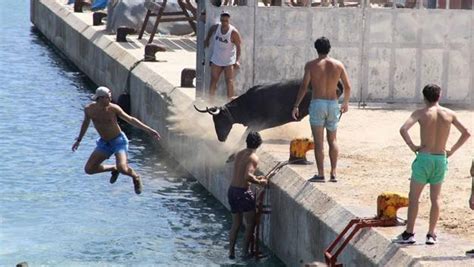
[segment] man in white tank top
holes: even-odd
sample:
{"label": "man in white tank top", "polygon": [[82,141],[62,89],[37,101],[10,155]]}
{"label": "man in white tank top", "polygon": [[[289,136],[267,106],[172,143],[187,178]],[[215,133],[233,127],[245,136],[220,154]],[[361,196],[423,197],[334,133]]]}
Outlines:
{"label": "man in white tank top", "polygon": [[235,27],[230,24],[230,13],[223,12],[220,17],[220,23],[212,26],[209,31],[205,40],[205,47],[209,47],[209,42],[211,37],[213,38],[214,44],[210,60],[211,64],[211,79],[209,91],[210,99],[214,100],[217,87],[217,83],[223,70],[224,72],[227,89],[227,96],[229,100],[234,96],[234,87],[233,83],[234,73],[234,68],[239,68],[240,64],[239,62],[241,51],[241,38],[239,33]]}

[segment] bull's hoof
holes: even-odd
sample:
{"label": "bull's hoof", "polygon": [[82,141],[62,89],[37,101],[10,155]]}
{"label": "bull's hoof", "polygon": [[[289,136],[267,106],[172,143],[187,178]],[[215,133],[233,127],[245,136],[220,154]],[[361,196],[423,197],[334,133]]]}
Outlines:
{"label": "bull's hoof", "polygon": [[107,16],[107,14],[103,12],[94,12],[93,15],[93,26],[98,26],[103,24],[102,19]]}
{"label": "bull's hoof", "polygon": [[83,11],[83,7],[85,6],[90,7],[91,5],[91,3],[87,1],[81,0],[76,0],[74,3],[74,8],[73,6],[74,12],[78,13],[82,13]]}
{"label": "bull's hoof", "polygon": [[128,27],[119,27],[117,30],[116,37],[116,41],[119,42],[127,42],[126,37],[128,34],[132,34],[136,32],[135,29]]}
{"label": "bull's hoof", "polygon": [[145,50],[144,61],[153,61],[151,62],[157,61],[155,54],[158,52],[162,52],[166,51],[166,49],[165,47],[154,44],[148,44],[145,46]]}
{"label": "bull's hoof", "polygon": [[196,76],[196,71],[197,70],[193,69],[186,68],[182,70],[181,75],[181,87],[194,87],[193,82],[193,80]]}

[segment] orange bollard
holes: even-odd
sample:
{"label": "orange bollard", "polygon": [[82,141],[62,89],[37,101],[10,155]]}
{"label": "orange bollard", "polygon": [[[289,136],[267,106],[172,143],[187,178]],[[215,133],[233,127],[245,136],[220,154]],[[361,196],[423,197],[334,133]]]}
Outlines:
{"label": "orange bollard", "polygon": [[[328,266],[335,267],[339,267],[344,266],[337,262],[337,258],[345,247],[360,229],[370,227],[384,227],[404,225],[404,222],[400,223],[397,216],[398,209],[402,207],[408,207],[408,197],[402,195],[397,193],[386,192],[381,194],[377,198],[377,216],[374,218],[360,218],[352,219],[348,224],[324,252],[325,261]],[[336,248],[346,234],[347,232],[348,234],[344,241]]]}

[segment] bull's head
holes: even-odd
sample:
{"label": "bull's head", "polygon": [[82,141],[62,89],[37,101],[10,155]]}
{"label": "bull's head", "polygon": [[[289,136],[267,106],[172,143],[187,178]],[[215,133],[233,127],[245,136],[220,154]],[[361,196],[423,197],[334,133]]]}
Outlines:
{"label": "bull's head", "polygon": [[234,122],[233,123],[232,116],[229,114],[225,114],[230,112],[224,107],[210,107],[212,108],[207,107],[203,110],[199,109],[195,106],[194,106],[197,111],[203,113],[208,113],[213,116],[213,119],[216,133],[219,141],[222,142],[226,141],[231,129]]}

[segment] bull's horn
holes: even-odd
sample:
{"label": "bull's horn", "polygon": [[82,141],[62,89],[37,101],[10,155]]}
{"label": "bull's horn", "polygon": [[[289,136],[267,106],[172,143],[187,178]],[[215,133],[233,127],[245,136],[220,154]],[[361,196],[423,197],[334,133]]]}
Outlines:
{"label": "bull's horn", "polygon": [[204,113],[208,112],[208,108],[201,110],[196,107],[196,105],[194,105],[194,108],[199,112]]}
{"label": "bull's horn", "polygon": [[207,111],[212,115],[218,115],[220,112],[221,111],[220,108],[214,107],[210,108],[208,108]]}

